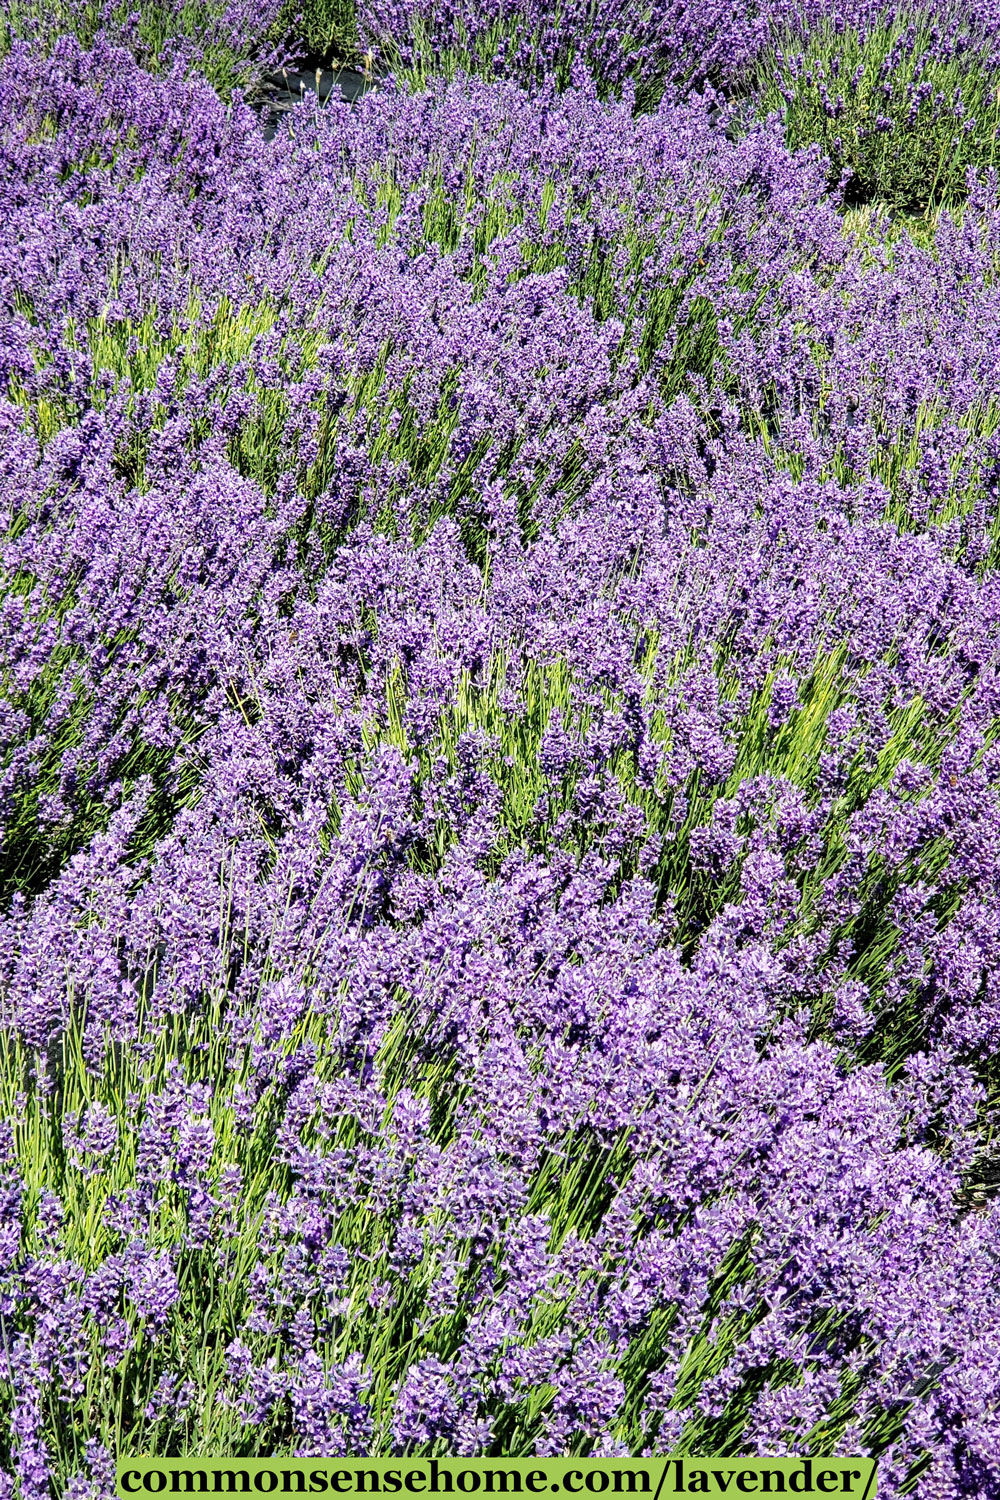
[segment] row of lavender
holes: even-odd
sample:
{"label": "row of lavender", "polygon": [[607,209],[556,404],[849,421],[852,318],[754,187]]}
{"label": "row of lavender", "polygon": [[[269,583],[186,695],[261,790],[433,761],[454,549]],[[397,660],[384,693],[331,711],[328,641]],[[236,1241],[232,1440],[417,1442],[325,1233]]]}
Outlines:
{"label": "row of lavender", "polygon": [[413,85],[457,71],[514,80],[530,90],[552,80],[563,89],[579,66],[596,78],[602,99],[633,83],[639,109],[655,108],[665,88],[716,88],[737,105],[737,118],[781,113],[787,144],[794,149],[817,145],[827,163],[830,180],[858,202],[879,201],[908,213],[963,199],[968,168],[995,164],[1000,128],[1000,13],[994,0],[914,0],[887,7],[879,0],[858,0],[845,10],[827,0],[677,0],[662,5],[648,0],[327,0],[6,0],[0,11],[0,59],[18,39],[42,56],[62,33],[73,33],[86,45],[113,38],[144,69],[202,75],[228,100],[235,89],[257,91],[263,67],[299,59],[364,65]]}
{"label": "row of lavender", "polygon": [[986,1193],[1000,1036],[1000,590],[998,584],[1000,205],[989,182],[939,227],[935,252],[846,238],[818,159],[789,154],[776,119],[728,144],[704,95],[634,117],[632,93],[603,104],[579,62],[566,93],[462,78],[306,114],[268,146],[253,115],[195,80],[138,78],[106,41],[89,54],[67,39],[43,62],[17,47],[0,74],[0,470],[3,715],[0,978],[0,1496],[110,1496],[116,1453],[879,1453],[881,1494],[998,1495],[999,1214]]}

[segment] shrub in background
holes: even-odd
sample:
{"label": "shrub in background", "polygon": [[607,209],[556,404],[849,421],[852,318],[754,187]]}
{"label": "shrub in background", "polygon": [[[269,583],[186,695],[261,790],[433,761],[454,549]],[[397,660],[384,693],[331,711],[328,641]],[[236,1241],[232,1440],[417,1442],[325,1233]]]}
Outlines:
{"label": "shrub in background", "polygon": [[858,22],[824,18],[804,32],[763,53],[749,89],[761,113],[780,109],[790,148],[818,144],[830,165],[831,183],[845,179],[850,201],[877,201],[911,214],[964,197],[969,169],[994,166],[1000,129],[1000,72],[996,32],[977,29],[966,15],[942,19],[927,11],[903,11]]}

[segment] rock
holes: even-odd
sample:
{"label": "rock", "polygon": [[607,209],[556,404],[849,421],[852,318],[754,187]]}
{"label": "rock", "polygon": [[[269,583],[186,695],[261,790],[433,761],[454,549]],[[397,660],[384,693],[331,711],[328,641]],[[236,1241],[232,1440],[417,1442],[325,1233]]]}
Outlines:
{"label": "rock", "polygon": [[321,69],[307,71],[289,68],[263,73],[264,99],[267,109],[264,125],[265,140],[274,139],[280,120],[292,110],[295,105],[310,97],[324,104],[335,95],[351,105],[375,86],[378,81],[373,74],[346,67],[335,70]]}

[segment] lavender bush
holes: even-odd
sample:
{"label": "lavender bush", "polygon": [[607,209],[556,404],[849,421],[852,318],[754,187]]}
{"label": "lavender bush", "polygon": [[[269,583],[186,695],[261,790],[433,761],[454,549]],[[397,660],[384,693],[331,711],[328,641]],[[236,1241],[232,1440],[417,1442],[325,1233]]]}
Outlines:
{"label": "lavender bush", "polygon": [[639,86],[625,71],[615,100],[589,70],[584,16],[572,17],[574,56],[549,61],[531,89],[460,70],[412,92],[391,79],[354,106],[303,107],[269,145],[253,112],[184,69],[138,75],[112,35],[58,38],[44,57],[15,40],[0,71],[0,431],[2,749],[0,781],[0,1497],[104,1500],[119,1454],[878,1454],[883,1496],[1000,1495],[995,1107],[1000,1049],[1000,596],[997,585],[1000,196],[986,173],[929,248],[846,231],[820,150],[791,152],[773,115],[727,141],[710,87],[636,114]]}
{"label": "lavender bush", "polygon": [[979,29],[968,16],[957,15],[945,22],[931,13],[873,17],[858,26],[846,27],[840,18],[809,29],[801,50],[793,42],[764,55],[759,64],[759,109],[783,109],[787,141],[793,147],[819,141],[835,180],[846,175],[850,194],[860,200],[874,199],[911,212],[964,196],[968,169],[995,165],[1000,124],[1000,82],[997,37],[993,29]]}
{"label": "lavender bush", "polygon": [[129,50],[118,62],[125,78],[132,79],[136,66],[166,75],[176,71],[203,76],[225,96],[236,86],[251,86],[262,62],[281,63],[299,18],[280,0],[251,3],[247,0],[6,0],[0,12],[0,58],[8,55],[18,42],[28,44],[34,56],[49,55],[66,33],[74,36],[86,46],[108,40]]}

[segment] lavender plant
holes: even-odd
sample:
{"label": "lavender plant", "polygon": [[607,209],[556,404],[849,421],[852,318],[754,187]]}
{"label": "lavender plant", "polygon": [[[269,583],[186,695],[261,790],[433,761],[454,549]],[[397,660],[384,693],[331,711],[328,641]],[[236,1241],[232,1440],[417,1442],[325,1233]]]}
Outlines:
{"label": "lavender plant", "polygon": [[0,1483],[15,1500],[110,1496],[114,1457],[128,1454],[873,1453],[883,1495],[988,1496],[998,1491],[995,1110],[1000,1045],[997,499],[997,187],[978,181],[959,221],[942,214],[935,251],[845,235],[819,153],[790,153],[774,120],[727,142],[706,92],[639,115],[627,77],[617,102],[581,69],[533,88],[465,75],[302,113],[268,145],[249,107],[226,107],[197,77],[124,76],[126,52],[62,37],[45,60],[16,45],[0,72],[0,430],[3,886],[0,925]]}
{"label": "lavender plant", "polygon": [[[0,14],[0,57],[7,56],[18,42],[28,44],[35,55],[48,55],[65,35],[75,36],[87,49],[102,38],[128,50],[119,67],[130,77],[135,67],[169,75],[174,69],[204,77],[227,98],[235,86],[245,90],[254,84],[262,64],[282,62],[304,22],[302,18],[279,0],[251,5],[239,0],[100,0],[7,0]],[[341,10],[317,17],[306,33],[317,42],[331,32],[351,34]]]}
{"label": "lavender plant", "polygon": [[933,12],[906,10],[866,17],[860,25],[845,26],[843,18],[827,18],[800,38],[790,35],[760,58],[753,91],[761,111],[780,110],[791,147],[817,142],[829,161],[833,180],[847,179],[847,190],[856,202],[877,201],[911,214],[964,196],[969,168],[994,167],[1000,124],[1000,76],[997,71],[997,35],[961,13],[945,18]]}

